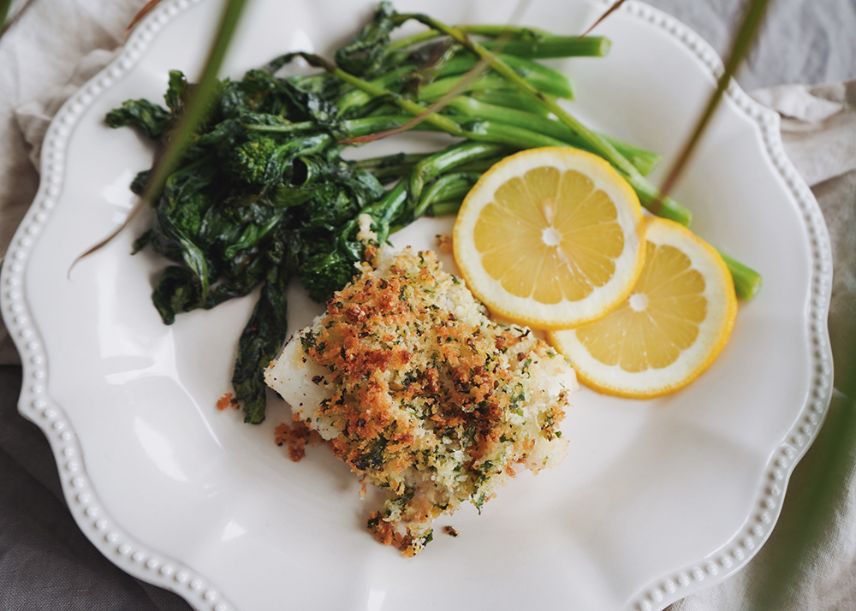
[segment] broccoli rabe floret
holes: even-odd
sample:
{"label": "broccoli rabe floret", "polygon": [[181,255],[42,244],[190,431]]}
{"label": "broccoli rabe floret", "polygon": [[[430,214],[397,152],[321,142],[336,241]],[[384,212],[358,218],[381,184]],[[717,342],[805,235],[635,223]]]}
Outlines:
{"label": "broccoli rabe floret", "polygon": [[315,134],[310,136],[277,139],[271,136],[259,136],[251,138],[236,146],[225,151],[225,164],[232,177],[250,186],[263,187],[276,187],[284,177],[290,174],[294,160],[299,156],[311,154],[324,149],[331,143],[331,137],[326,134]]}
{"label": "broccoli rabe floret", "polygon": [[247,141],[235,148],[229,158],[229,170],[233,176],[250,185],[262,185],[268,182],[267,178],[268,168],[272,161],[277,155],[278,150],[283,146],[271,138],[264,137]]}

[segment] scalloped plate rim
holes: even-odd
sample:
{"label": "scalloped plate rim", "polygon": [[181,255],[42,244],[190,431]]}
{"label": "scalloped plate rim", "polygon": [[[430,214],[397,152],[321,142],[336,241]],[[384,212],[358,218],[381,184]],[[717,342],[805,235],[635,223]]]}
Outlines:
{"label": "scalloped plate rim", "polygon": [[[85,467],[76,458],[81,455],[79,442],[61,408],[44,393],[46,375],[45,357],[36,323],[30,323],[28,306],[22,297],[24,265],[38,237],[38,226],[49,217],[63,181],[62,152],[69,140],[76,117],[107,87],[99,85],[132,69],[143,50],[174,17],[203,0],[165,0],[138,24],[114,59],[63,104],[46,131],[41,157],[43,172],[35,199],[15,233],[2,266],[0,303],[3,318],[21,357],[24,382],[18,404],[19,413],[40,428],[50,444],[59,471],[70,475],[60,478],[67,504],[80,530],[105,557],[128,574],[181,595],[194,609],[211,608],[222,611],[233,607],[204,576],[185,563],[161,553],[127,535],[101,508],[96,495],[88,488]],[[650,582],[632,597],[629,607],[644,610],[663,607],[686,596],[718,583],[745,566],[769,537],[779,517],[788,482],[795,466],[814,440],[824,420],[832,394],[832,357],[826,320],[831,293],[831,249],[826,225],[814,196],[783,151],[778,114],[752,99],[732,80],[725,95],[751,121],[764,150],[800,208],[807,233],[816,232],[810,246],[814,264],[811,271],[812,295],[806,318],[815,351],[811,359],[818,375],[812,378],[810,397],[803,405],[781,443],[771,451],[765,471],[766,481],[777,482],[758,491],[753,508],[772,496],[776,497],[767,522],[752,521],[752,511],[741,529],[715,553]],[[716,78],[722,71],[722,62],[707,42],[680,21],[642,2],[631,0],[619,10],[658,27],[681,43]]]}

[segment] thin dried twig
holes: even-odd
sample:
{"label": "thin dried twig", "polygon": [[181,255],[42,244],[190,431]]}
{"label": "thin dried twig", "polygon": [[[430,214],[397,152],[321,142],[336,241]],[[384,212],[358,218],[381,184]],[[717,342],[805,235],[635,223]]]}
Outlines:
{"label": "thin dried twig", "polygon": [[626,0],[617,0],[590,25],[580,36],[586,36],[589,34],[599,25],[612,14],[620,8],[624,4]]}
{"label": "thin dried twig", "polygon": [[[454,87],[436,101],[428,106],[425,110],[400,126],[372,134],[342,140],[342,144],[363,144],[396,135],[412,129],[424,121],[431,115],[441,111],[471,83],[485,72],[489,67],[488,62],[481,58],[470,70],[461,77]],[[529,7],[531,0],[520,0],[511,16],[507,25],[512,25],[519,22],[522,16]],[[508,33],[498,37],[496,53],[501,52],[502,47],[512,34]]]}
{"label": "thin dried twig", "polygon": [[0,29],[2,29],[5,23],[9,13],[11,9],[12,0],[0,0]]}
{"label": "thin dried twig", "polygon": [[125,32],[126,36],[135,28],[137,24],[159,4],[161,0],[148,0],[144,6],[138,11],[126,27]]}
{"label": "thin dried twig", "polygon": [[12,0],[0,0],[0,38],[14,25],[18,22],[23,15],[32,5],[35,0],[27,0],[10,19],[8,17],[11,6]]}
{"label": "thin dried twig", "polygon": [[677,156],[660,188],[660,201],[670,193],[681,176],[695,149],[720,103],[731,79],[752,47],[769,4],[769,0],[750,0],[744,12],[740,26],[733,41],[722,73],[718,80],[716,89],[708,100],[694,127]]}
{"label": "thin dried twig", "polygon": [[144,203],[152,201],[161,191],[166,180],[180,160],[197,127],[207,115],[212,97],[216,92],[219,72],[247,0],[229,0],[224,6],[220,21],[199,80],[193,91],[181,116],[172,132],[167,146],[157,160],[142,196],[131,210],[125,220],[105,237],[80,255],[73,261],[68,271],[68,278],[74,268],[80,261],[104,247],[126,228],[139,212]]}
{"label": "thin dried twig", "polygon": [[393,136],[411,130],[424,121],[429,116],[440,111],[444,108],[465,89],[467,85],[479,77],[487,68],[487,63],[482,60],[475,64],[475,66],[462,76],[459,82],[435,102],[431,104],[421,113],[397,127],[367,135],[344,139],[339,142],[343,144],[363,144]]}

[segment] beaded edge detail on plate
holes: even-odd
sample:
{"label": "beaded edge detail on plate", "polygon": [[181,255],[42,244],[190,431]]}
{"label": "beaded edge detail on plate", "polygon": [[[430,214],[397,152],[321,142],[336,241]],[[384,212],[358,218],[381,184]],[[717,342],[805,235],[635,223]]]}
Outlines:
{"label": "beaded edge detail on plate", "polygon": [[[172,0],[156,8],[133,32],[118,57],[65,103],[48,128],[42,152],[42,178],[38,193],[14,237],[5,260],[0,285],[3,318],[21,356],[24,376],[18,411],[39,426],[49,440],[58,465],[62,485],[70,509],[81,530],[106,557],[128,573],[178,593],[197,609],[227,611],[233,607],[204,577],[186,565],[157,552],[129,536],[106,514],[93,490],[81,458],[80,444],[64,412],[46,395],[47,364],[42,343],[30,319],[23,295],[23,274],[36,238],[57,202],[63,181],[66,146],[75,122],[95,98],[136,65],[149,43],[170,20],[201,0]],[[775,449],[765,471],[765,482],[742,529],[716,552],[701,560],[650,583],[630,600],[629,607],[642,611],[661,608],[695,591],[720,581],[746,564],[767,539],[780,512],[787,482],[792,470],[817,433],[830,401],[832,380],[831,354],[825,318],[831,291],[831,255],[828,234],[819,208],[810,190],[786,156],[780,139],[778,116],[749,97],[732,80],[725,96],[757,125],[767,154],[800,208],[809,236],[812,259],[811,299],[808,306],[813,378],[808,400],[782,444]],[[661,29],[685,45],[716,78],[722,71],[722,63],[709,44],[677,20],[640,2],[628,2],[620,10]]]}
{"label": "beaded edge detail on plate", "polygon": [[69,99],[56,114],[45,136],[42,154],[42,179],[35,199],[15,234],[4,262],[0,284],[3,318],[20,354],[24,373],[18,406],[20,413],[40,427],[48,439],[56,460],[65,497],[74,518],[85,535],[108,559],[125,571],[146,581],[176,592],[197,609],[209,611],[228,611],[235,608],[207,579],[183,563],[158,552],[133,538],[107,514],[94,490],[83,463],[80,443],[67,416],[46,392],[48,365],[42,342],[30,318],[24,295],[23,278],[26,265],[42,227],[57,204],[64,178],[66,148],[73,128],[84,111],[95,99],[135,66],[156,34],[177,15],[197,4],[201,0],[172,0],[159,6],[137,26],[115,59]]}
{"label": "beaded edge detail on plate", "polygon": [[[732,79],[724,96],[757,125],[768,158],[797,203],[808,233],[812,260],[811,275],[811,297],[808,306],[808,319],[811,348],[810,358],[812,377],[808,399],[801,409],[792,427],[772,453],[764,472],[763,484],[742,527],[728,542],[702,560],[649,583],[630,599],[629,607],[637,611],[650,611],[663,608],[685,596],[721,581],[747,564],[769,537],[780,513],[788,480],[794,468],[818,432],[830,402],[832,387],[832,362],[826,319],[830,300],[832,264],[828,232],[819,207],[809,188],[786,155],[781,140],[778,115],[751,98]],[[674,18],[646,4],[633,1],[621,6],[621,11],[661,29],[682,43],[717,79],[721,76],[724,66],[713,48],[697,34]]]}

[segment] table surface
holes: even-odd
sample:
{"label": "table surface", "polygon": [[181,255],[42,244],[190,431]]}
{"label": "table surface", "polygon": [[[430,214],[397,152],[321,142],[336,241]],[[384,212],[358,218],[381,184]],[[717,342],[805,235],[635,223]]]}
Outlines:
{"label": "table surface", "polygon": [[[17,415],[16,402],[21,382],[20,367],[0,366],[0,490],[5,491],[0,497],[0,609],[51,608],[60,600],[62,608],[101,609],[188,609],[187,603],[174,594],[143,583],[120,571],[91,546],[73,522],[63,499],[52,454],[40,431]],[[821,83],[856,78],[856,45],[852,39],[856,26],[856,0],[825,0],[819,3],[802,0],[776,0],[758,43],[738,79],[746,90],[787,83]],[[732,25],[742,1],[738,0],[648,0],[650,4],[669,12],[698,32],[721,53],[727,48]],[[144,0],[127,3],[129,17]]]}

